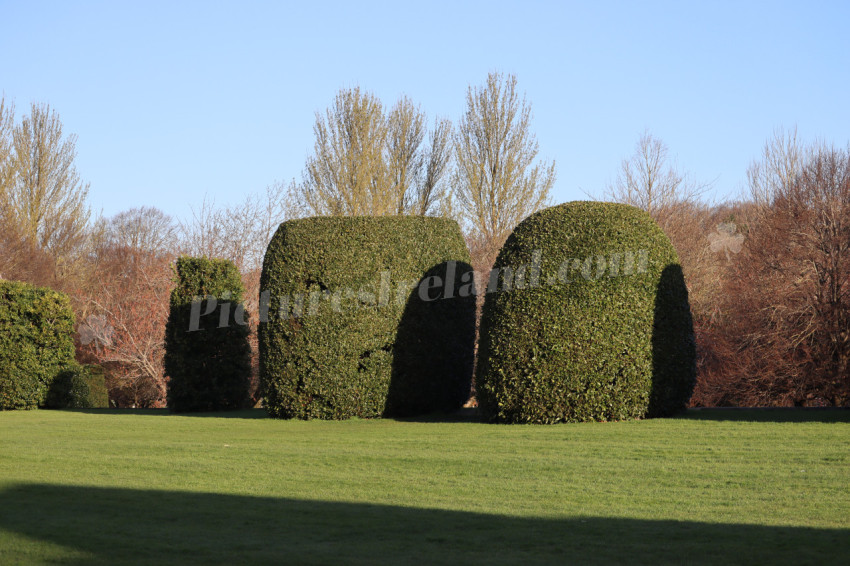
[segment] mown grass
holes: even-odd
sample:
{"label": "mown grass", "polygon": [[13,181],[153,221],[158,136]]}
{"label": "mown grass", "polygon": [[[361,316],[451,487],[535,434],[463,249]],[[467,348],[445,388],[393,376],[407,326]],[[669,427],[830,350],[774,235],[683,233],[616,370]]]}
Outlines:
{"label": "mown grass", "polygon": [[847,563],[850,558],[850,411],[692,411],[678,419],[548,426],[488,425],[470,422],[424,422],[387,420],[330,422],[277,421],[256,410],[228,415],[176,416],[156,411],[34,411],[0,413],[0,563],[285,563],[496,564],[561,563]]}

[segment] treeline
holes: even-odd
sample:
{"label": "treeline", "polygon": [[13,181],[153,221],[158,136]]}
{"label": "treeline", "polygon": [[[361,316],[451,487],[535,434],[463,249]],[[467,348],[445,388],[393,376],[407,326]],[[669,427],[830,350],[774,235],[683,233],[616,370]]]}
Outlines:
{"label": "treeline", "polygon": [[677,248],[688,285],[697,338],[698,358],[698,381],[691,404],[700,406],[845,406],[850,402],[850,211],[850,146],[842,149],[822,143],[803,144],[794,131],[776,131],[747,170],[748,184],[739,200],[709,205],[700,198],[706,187],[698,185],[669,165],[666,145],[646,133],[640,138],[633,156],[623,162],[617,181],[608,188],[607,197],[648,209]]}
{"label": "treeline", "polygon": [[[441,116],[432,120],[406,96],[387,108],[375,95],[357,88],[340,90],[326,111],[315,114],[313,150],[298,181],[275,184],[235,205],[222,208],[207,200],[195,206],[190,219],[177,220],[155,208],[135,208],[108,218],[93,218],[87,203],[87,187],[74,166],[76,137],[64,134],[58,115],[46,105],[34,104],[19,121],[11,105],[0,98],[0,277],[54,288],[70,294],[78,323],[76,349],[79,362],[100,364],[105,370],[112,404],[124,407],[160,407],[166,403],[166,379],[163,368],[164,340],[175,258],[184,255],[231,259],[242,275],[247,309],[256,313],[262,263],[266,248],[280,222],[297,217],[325,215],[425,215],[454,217],[463,229],[475,269],[486,274],[510,231],[525,217],[551,203],[549,194],[556,177],[555,164],[538,159],[538,145],[531,129],[531,107],[518,91],[516,77],[493,73],[484,84],[468,88],[465,111],[455,123]],[[850,400],[850,330],[847,297],[850,272],[850,150],[799,142],[795,132],[774,134],[748,171],[748,190],[735,201],[709,204],[704,197],[707,188],[673,167],[665,144],[647,132],[638,139],[634,154],[623,161],[617,180],[594,198],[630,203],[649,212],[671,239],[679,255],[689,290],[697,338],[698,378],[692,405],[847,405]],[[257,402],[257,316],[251,315],[253,400]]]}
{"label": "treeline", "polygon": [[[296,214],[285,185],[272,185],[260,194],[247,196],[242,203],[222,208],[207,200],[193,208],[192,218],[179,221],[153,207],[134,208],[107,218],[93,217],[87,202],[88,185],[81,181],[74,164],[76,137],[65,135],[57,113],[45,104],[32,104],[28,115],[16,122],[14,107],[0,99],[0,259],[0,279],[17,280],[62,291],[70,295],[77,322],[76,351],[78,362],[99,364],[104,368],[111,402],[119,407],[163,407],[166,402],[166,378],[163,367],[165,326],[169,315],[169,295],[174,286],[173,261],[182,255],[228,258],[234,262],[243,276],[249,308],[256,309],[262,261],[266,246],[280,222]],[[256,356],[252,376],[256,384]],[[256,337],[252,331],[253,346],[256,352]]]}

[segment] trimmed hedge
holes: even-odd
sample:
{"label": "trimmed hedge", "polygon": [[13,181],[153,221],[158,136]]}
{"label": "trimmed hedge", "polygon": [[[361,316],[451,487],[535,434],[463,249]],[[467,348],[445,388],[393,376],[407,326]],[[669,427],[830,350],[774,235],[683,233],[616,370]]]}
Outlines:
{"label": "trimmed hedge", "polygon": [[483,310],[476,390],[482,416],[491,421],[549,423],[564,421],[616,420],[670,415],[685,408],[695,384],[695,342],[687,291],[675,251],[669,239],[646,212],[627,205],[595,202],[571,202],[536,212],[520,224],[506,242],[497,259]]}
{"label": "trimmed hedge", "polygon": [[169,379],[167,385],[167,406],[175,412],[231,410],[245,407],[249,398],[251,370],[248,317],[243,305],[244,287],[239,272],[233,263],[227,260],[189,257],[180,257],[175,263],[176,288],[171,292],[169,317],[166,326],[164,367]]}
{"label": "trimmed hedge", "polygon": [[287,221],[280,226],[267,249],[261,281],[260,372],[265,407],[273,417],[339,419],[354,417],[404,416],[457,409],[468,399],[471,381],[475,327],[475,299],[472,293],[472,275],[467,247],[456,221],[425,217],[323,217]]}
{"label": "trimmed hedge", "polygon": [[43,405],[50,385],[62,369],[74,363],[75,352],[73,339],[75,318],[68,296],[52,289],[40,288],[22,282],[0,281],[0,409],[28,409]]}
{"label": "trimmed hedge", "polygon": [[53,409],[68,408],[109,408],[109,398],[102,367],[97,365],[82,365],[74,364],[61,371],[51,385],[47,397],[46,406]]}

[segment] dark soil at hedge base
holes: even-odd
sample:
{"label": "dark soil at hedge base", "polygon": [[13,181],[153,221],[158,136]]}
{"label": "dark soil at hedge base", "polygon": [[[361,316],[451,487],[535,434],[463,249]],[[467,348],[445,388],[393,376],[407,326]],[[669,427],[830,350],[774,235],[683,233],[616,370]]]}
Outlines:
{"label": "dark soil at hedge base", "polygon": [[[264,262],[260,289],[269,295],[268,323],[261,320],[259,331],[261,382],[264,389],[264,404],[271,415],[279,417],[339,419],[355,417],[404,416],[459,409],[468,398],[471,380],[475,326],[475,297],[460,290],[465,281],[471,287],[470,255],[456,221],[424,217],[326,217],[295,220],[283,223],[271,241]],[[449,280],[454,284],[425,290],[428,300],[422,300],[418,292],[422,283]]]}
{"label": "dark soil at hedge base", "polygon": [[[481,413],[489,421],[548,423],[566,421],[615,420],[672,415],[687,406],[696,378],[693,326],[684,279],[673,245],[647,213],[621,203],[573,202],[542,210],[523,221],[508,239],[494,266],[501,271],[498,292],[487,293],[482,319],[476,387]],[[532,276],[511,287],[506,267],[516,276],[521,266],[527,266],[526,274],[532,273],[536,261],[538,286],[532,285]],[[634,261],[631,274],[626,274],[628,253]],[[641,269],[641,251],[645,260],[645,269]]]}

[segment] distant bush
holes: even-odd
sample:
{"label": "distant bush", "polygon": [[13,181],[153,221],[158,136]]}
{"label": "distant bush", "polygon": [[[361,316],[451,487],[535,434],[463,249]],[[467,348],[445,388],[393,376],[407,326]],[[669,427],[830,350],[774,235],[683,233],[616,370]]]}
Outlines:
{"label": "distant bush", "polygon": [[491,421],[549,423],[563,421],[614,420],[668,415],[685,408],[695,383],[695,345],[687,292],[676,254],[669,240],[648,214],[632,206],[595,202],[572,202],[537,212],[518,225],[499,254],[483,310],[476,385],[480,411]]}
{"label": "distant bush", "polygon": [[109,408],[109,399],[103,369],[97,365],[83,365],[73,364],[60,371],[54,380],[49,389],[45,405],[49,408]]}
{"label": "distant bush", "polygon": [[174,412],[199,411],[214,411],[243,408],[248,402],[251,372],[248,317],[243,305],[244,289],[240,274],[233,263],[227,260],[187,257],[180,257],[176,263],[177,286],[171,293],[169,318],[166,327],[164,366],[168,378],[167,405]]}
{"label": "distant bush", "polygon": [[283,222],[271,242],[265,257],[261,286],[268,309],[268,322],[261,319],[259,334],[261,379],[266,409],[275,417],[339,419],[357,417],[399,416],[457,409],[468,399],[471,380],[474,337],[474,301],[469,254],[456,221],[424,217],[320,217]]}
{"label": "distant bush", "polygon": [[0,281],[0,410],[34,408],[44,403],[50,385],[63,368],[73,363],[75,354],[73,341],[75,318],[67,295],[47,288],[39,288],[20,282]]}

